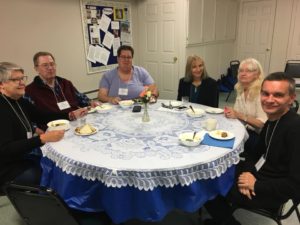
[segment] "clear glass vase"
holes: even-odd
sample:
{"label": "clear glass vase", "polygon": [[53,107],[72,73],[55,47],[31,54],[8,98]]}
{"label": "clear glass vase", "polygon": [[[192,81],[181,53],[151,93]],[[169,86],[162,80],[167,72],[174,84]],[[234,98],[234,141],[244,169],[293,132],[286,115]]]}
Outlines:
{"label": "clear glass vase", "polygon": [[148,111],[148,103],[144,103],[144,114],[143,112],[142,122],[149,122],[150,120],[149,114]]}

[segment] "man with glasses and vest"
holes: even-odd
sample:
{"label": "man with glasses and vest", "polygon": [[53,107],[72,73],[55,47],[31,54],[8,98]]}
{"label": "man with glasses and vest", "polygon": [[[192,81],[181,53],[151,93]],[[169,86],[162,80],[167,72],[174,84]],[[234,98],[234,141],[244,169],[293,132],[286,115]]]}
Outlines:
{"label": "man with glasses and vest", "polygon": [[87,96],[79,92],[74,86],[71,81],[65,79],[61,77],[56,75],[56,64],[54,56],[48,52],[38,52],[33,56],[34,67],[38,75],[34,78],[33,82],[26,86],[26,97],[40,110],[46,112],[71,112],[79,108],[89,106],[90,100]]}

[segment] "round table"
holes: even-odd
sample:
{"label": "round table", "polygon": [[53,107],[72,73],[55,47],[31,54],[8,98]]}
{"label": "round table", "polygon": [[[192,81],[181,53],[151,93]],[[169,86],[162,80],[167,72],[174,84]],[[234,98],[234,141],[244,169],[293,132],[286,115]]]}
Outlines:
{"label": "round table", "polygon": [[[161,103],[169,104],[168,100],[160,100],[159,102],[149,106],[150,122],[142,122],[143,109],[141,113],[132,113],[131,108],[123,109],[118,106],[114,106],[104,113],[95,113],[87,115],[87,122],[99,129],[96,134],[89,136],[80,136],[73,134],[78,122],[72,122],[70,130],[66,132],[63,140],[53,143],[48,143],[42,147],[43,157],[41,163],[43,168],[42,185],[52,188],[58,192],[70,207],[86,211],[105,211],[116,224],[134,218],[148,221],[159,221],[171,210],[177,208],[187,211],[194,211],[201,207],[205,202],[219,194],[225,195],[231,187],[234,177],[234,165],[239,162],[239,153],[243,151],[244,143],[248,136],[244,127],[238,120],[228,119],[222,114],[206,114],[199,118],[189,117],[184,110],[161,108]],[[183,132],[199,131],[203,130],[204,121],[208,118],[215,118],[218,122],[218,129],[228,130],[235,135],[234,143],[232,148],[225,148],[206,145],[201,144],[195,147],[187,147],[180,144],[178,140],[178,135]],[[196,108],[206,109],[205,105],[191,104]]]}

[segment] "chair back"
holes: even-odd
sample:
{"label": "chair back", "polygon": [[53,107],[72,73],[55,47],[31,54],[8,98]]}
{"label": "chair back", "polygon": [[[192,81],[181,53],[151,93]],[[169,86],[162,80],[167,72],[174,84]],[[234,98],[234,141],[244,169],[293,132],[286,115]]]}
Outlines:
{"label": "chair back", "polygon": [[291,108],[293,110],[297,113],[299,108],[299,102],[296,100],[295,100],[292,105]]}
{"label": "chair back", "polygon": [[27,225],[57,225],[55,224],[64,225],[80,225],[71,214],[66,205],[63,201],[53,190],[40,187],[34,187],[19,185],[11,183],[5,185],[4,189],[9,199],[13,205],[16,210],[20,215]]}
{"label": "chair back", "polygon": [[285,70],[284,72],[289,76],[293,77],[294,78],[300,78],[300,60],[288,60],[286,63]]}
{"label": "chair back", "polygon": [[237,78],[239,66],[240,65],[240,61],[238,60],[232,60],[234,61],[230,61],[230,69],[233,76]]}

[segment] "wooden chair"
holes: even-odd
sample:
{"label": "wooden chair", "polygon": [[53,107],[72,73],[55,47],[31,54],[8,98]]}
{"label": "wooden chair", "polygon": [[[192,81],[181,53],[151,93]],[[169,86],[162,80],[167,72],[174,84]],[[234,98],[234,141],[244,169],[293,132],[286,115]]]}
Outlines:
{"label": "wooden chair", "polygon": [[238,209],[240,208],[269,218],[275,221],[278,225],[282,225],[281,221],[288,218],[295,210],[299,222],[300,224],[300,215],[298,207],[299,205],[299,200],[292,200],[292,205],[286,211],[285,209],[287,204],[282,204],[277,211],[272,211],[264,209],[252,209],[241,207],[237,207],[234,209]]}

